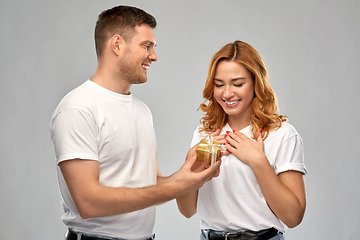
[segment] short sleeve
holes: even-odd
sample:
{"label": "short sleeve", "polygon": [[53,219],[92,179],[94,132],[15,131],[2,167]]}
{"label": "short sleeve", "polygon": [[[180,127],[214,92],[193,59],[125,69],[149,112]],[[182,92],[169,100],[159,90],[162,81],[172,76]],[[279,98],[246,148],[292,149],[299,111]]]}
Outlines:
{"label": "short sleeve", "polygon": [[200,133],[200,126],[198,126],[195,130],[193,134],[193,137],[191,143],[191,147],[192,147],[201,141],[204,136],[204,134]]}
{"label": "short sleeve", "polygon": [[281,145],[276,158],[275,167],[274,171],[275,169],[276,174],[291,170],[302,172],[304,174],[308,173],[304,163],[304,149],[302,140],[300,136],[298,135],[293,135],[284,142]]}
{"label": "short sleeve", "polygon": [[70,108],[62,111],[52,120],[50,127],[51,134],[55,149],[57,163],[67,160],[74,159],[83,159],[98,160],[98,144],[97,137],[98,133],[94,118],[89,114],[81,110],[74,108]]}

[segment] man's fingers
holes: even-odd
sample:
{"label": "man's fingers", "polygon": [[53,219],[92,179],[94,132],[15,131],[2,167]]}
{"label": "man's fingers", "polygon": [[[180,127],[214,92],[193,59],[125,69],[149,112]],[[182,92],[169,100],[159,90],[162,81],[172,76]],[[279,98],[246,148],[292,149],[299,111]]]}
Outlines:
{"label": "man's fingers", "polygon": [[213,175],[216,170],[219,169],[219,168],[221,164],[221,160],[218,161],[212,166],[203,171],[201,174],[203,174],[205,178],[206,178]]}
{"label": "man's fingers", "polygon": [[196,152],[193,152],[191,156],[187,156],[187,158],[184,163],[183,166],[184,167],[189,168],[187,169],[191,169],[195,162],[197,158]]}
{"label": "man's fingers", "polygon": [[196,153],[197,147],[199,146],[200,142],[199,143],[195,145],[191,148],[189,149],[187,153],[186,158],[187,159],[195,153]]}

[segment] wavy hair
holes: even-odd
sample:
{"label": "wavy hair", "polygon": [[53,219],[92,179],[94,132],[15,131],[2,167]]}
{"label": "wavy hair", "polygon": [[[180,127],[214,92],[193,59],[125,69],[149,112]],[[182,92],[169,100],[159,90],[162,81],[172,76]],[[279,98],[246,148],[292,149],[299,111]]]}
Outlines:
{"label": "wavy hair", "polygon": [[262,128],[262,136],[264,140],[267,138],[268,134],[271,130],[280,128],[282,122],[289,120],[286,116],[277,114],[278,110],[277,98],[268,81],[268,74],[263,61],[261,57],[253,47],[242,41],[236,41],[226,45],[222,48],[212,57],[209,68],[207,78],[203,92],[203,96],[205,100],[199,107],[204,113],[204,115],[200,120],[201,125],[202,123],[201,131],[212,132],[216,131],[217,128],[221,129],[227,124],[228,116],[219,104],[214,97],[214,80],[216,68],[219,62],[224,60],[237,62],[245,66],[247,70],[251,73],[255,91],[254,98],[251,104],[250,111],[250,123],[252,127],[252,131],[254,138],[257,136],[259,129]]}

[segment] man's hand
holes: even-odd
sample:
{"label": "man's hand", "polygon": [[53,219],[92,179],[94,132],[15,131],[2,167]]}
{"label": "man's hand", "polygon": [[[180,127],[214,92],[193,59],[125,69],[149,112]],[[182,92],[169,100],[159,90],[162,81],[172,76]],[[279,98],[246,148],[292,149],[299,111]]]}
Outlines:
{"label": "man's hand", "polygon": [[193,155],[186,159],[186,160],[182,167],[179,171],[172,175],[172,179],[174,182],[176,184],[184,190],[180,190],[185,194],[191,192],[200,188],[204,185],[204,183],[219,175],[221,160],[218,160],[212,167],[207,163],[196,161],[196,154],[194,151]]}
{"label": "man's hand", "polygon": [[[224,144],[229,144],[228,140],[226,139],[226,135],[224,134],[220,135],[220,130],[218,129],[210,135],[213,137],[214,141]],[[186,156],[186,160],[187,159],[192,156],[197,149],[200,143],[199,141],[199,143],[195,145],[191,148],[189,150]],[[226,151],[221,152],[220,159],[222,155],[223,156],[230,154],[230,153],[228,150]]]}

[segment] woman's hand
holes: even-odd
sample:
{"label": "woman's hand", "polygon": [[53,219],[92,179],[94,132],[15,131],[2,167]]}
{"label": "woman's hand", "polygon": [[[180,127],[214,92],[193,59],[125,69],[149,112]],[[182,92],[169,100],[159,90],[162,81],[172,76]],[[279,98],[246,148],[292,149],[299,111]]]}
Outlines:
{"label": "woman's hand", "polygon": [[[211,135],[216,143],[217,142],[224,144],[226,147],[229,143],[226,138],[227,134],[224,134],[220,135],[220,130],[218,129],[213,133]],[[223,156],[229,155],[230,153],[227,149],[226,151],[222,151],[220,157],[221,158]]]}
{"label": "woman's hand", "polygon": [[237,131],[229,132],[229,130],[225,136],[225,139],[227,142],[226,146],[228,151],[236,156],[240,160],[245,164],[250,165],[256,161],[264,159],[265,155],[264,150],[264,145],[260,129],[260,131],[255,141],[251,139],[242,133]]}

